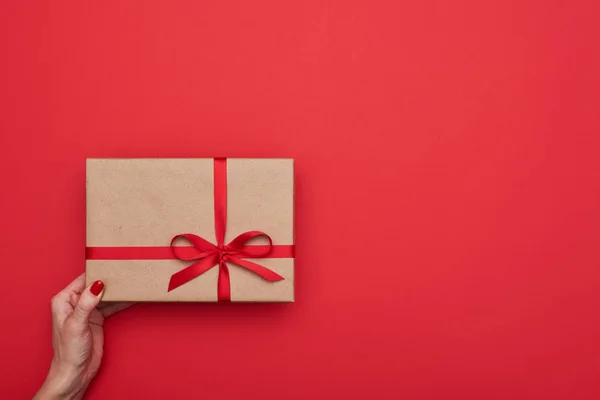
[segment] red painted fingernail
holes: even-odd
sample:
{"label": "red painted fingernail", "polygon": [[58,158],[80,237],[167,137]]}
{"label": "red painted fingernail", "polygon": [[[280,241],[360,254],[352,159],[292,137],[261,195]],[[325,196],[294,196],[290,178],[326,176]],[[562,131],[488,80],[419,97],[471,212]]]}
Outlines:
{"label": "red painted fingernail", "polygon": [[102,281],[98,280],[94,282],[90,288],[90,291],[93,295],[98,296],[103,289],[104,288],[104,284]]}

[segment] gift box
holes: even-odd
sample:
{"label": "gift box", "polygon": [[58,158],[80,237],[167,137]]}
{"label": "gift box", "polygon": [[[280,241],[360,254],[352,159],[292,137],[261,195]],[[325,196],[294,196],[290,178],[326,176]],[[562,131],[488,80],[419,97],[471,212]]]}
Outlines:
{"label": "gift box", "polygon": [[221,301],[294,302],[294,165],[292,159],[217,159],[87,159],[86,167],[86,278],[89,283],[99,279],[105,283],[104,301],[177,301],[206,302]]}

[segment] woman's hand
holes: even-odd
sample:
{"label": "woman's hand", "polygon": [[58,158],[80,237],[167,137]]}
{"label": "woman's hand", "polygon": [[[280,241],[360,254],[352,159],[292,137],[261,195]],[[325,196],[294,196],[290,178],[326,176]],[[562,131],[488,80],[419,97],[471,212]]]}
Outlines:
{"label": "woman's hand", "polygon": [[54,354],[49,373],[42,387],[36,395],[34,399],[80,399],[100,367],[103,351],[103,325],[105,318],[129,306],[131,303],[109,303],[98,306],[104,291],[104,285],[101,281],[97,281],[85,288],[85,274],[82,274],[58,294],[53,297],[51,302],[53,331],[52,329]]}

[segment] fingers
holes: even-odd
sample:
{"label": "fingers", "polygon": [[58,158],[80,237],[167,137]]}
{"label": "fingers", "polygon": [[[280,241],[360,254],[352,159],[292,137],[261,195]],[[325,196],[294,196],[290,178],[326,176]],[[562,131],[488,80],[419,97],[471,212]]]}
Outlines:
{"label": "fingers", "polygon": [[63,302],[67,302],[72,299],[72,295],[81,293],[84,288],[85,282],[85,274],[81,274],[61,291],[53,297],[52,302],[53,309],[61,303]]}
{"label": "fingers", "polygon": [[104,285],[101,281],[95,281],[82,292],[76,305],[73,311],[72,317],[74,321],[84,327],[88,323],[90,316],[100,301],[103,293]]}
{"label": "fingers", "polygon": [[106,318],[112,315],[117,312],[121,311],[131,306],[136,303],[130,302],[120,302],[118,303],[114,303],[108,304],[105,306],[100,310],[104,318]]}
{"label": "fingers", "polygon": [[75,293],[72,293],[70,297],[70,304],[73,308],[75,307],[79,300],[79,294]]}
{"label": "fingers", "polygon": [[78,277],[52,298],[51,303],[51,308],[53,317],[56,321],[61,322],[65,320],[71,312],[77,301],[79,293],[83,291],[85,283],[85,274],[83,274]]}
{"label": "fingers", "polygon": [[85,284],[85,273],[83,273],[74,280],[64,289],[63,288],[63,292],[71,293],[75,293],[79,294],[80,293],[84,290]]}

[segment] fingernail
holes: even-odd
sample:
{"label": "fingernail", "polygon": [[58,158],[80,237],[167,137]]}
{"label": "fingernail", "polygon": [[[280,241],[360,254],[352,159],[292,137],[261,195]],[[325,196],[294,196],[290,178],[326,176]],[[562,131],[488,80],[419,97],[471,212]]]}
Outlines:
{"label": "fingernail", "polygon": [[104,284],[102,281],[98,280],[94,282],[90,288],[90,291],[93,295],[98,296],[103,289],[104,288]]}

